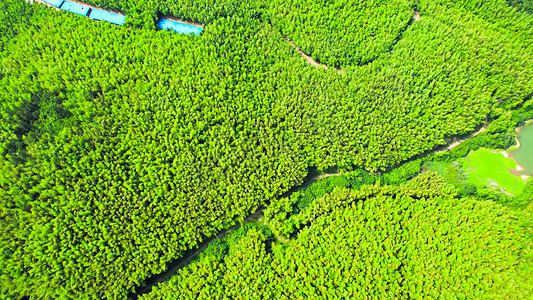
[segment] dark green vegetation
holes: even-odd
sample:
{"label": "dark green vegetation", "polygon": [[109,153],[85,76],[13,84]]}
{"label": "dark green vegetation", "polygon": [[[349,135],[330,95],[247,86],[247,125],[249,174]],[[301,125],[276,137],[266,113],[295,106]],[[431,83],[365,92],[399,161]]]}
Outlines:
{"label": "dark green vegetation", "polygon": [[[165,269],[165,264],[220,230],[241,221],[259,206],[277,202],[280,195],[302,182],[310,166],[322,170],[334,167],[372,172],[387,169],[445,143],[445,138],[469,132],[484,122],[486,115],[497,124],[512,123],[520,115],[507,116],[508,110],[521,110],[521,116],[528,116],[533,88],[533,18],[499,1],[420,1],[416,6],[422,17],[395,38],[391,36],[409,22],[405,2],[398,2],[399,20],[395,23],[368,8],[372,26],[381,29],[375,35],[391,37],[377,42],[365,32],[347,37],[335,31],[329,32],[330,45],[361,39],[364,46],[376,45],[371,63],[359,66],[329,47],[333,65],[343,65],[342,72],[311,67],[285,39],[290,27],[304,33],[311,24],[290,17],[292,12],[285,11],[282,19],[275,2],[151,1],[93,1],[98,4],[124,10],[133,16],[128,29],[14,0],[0,2],[0,199],[0,294],[18,297],[26,295],[39,299],[76,298],[123,298],[146,278]],[[205,23],[205,30],[199,38],[152,30],[157,13]],[[416,162],[388,177],[388,183],[399,184],[420,165]],[[497,142],[506,144],[506,124],[487,132],[501,138]],[[313,13],[328,15],[336,9],[330,0]],[[322,37],[300,35],[301,44],[316,42]],[[440,158],[454,160],[465,147]],[[366,181],[363,172],[346,179]],[[345,20],[337,17],[339,23],[327,28],[340,28]]]}
{"label": "dark green vegetation", "polygon": [[359,298],[366,294],[379,299],[428,298],[467,299],[511,298],[524,299],[533,292],[533,251],[533,234],[530,215],[520,211],[509,210],[498,204],[469,197],[458,197],[454,188],[447,185],[435,173],[427,172],[402,186],[363,186],[359,191],[339,188],[317,199],[317,205],[303,210],[311,217],[295,239],[284,244],[274,243],[264,230],[249,230],[246,235],[233,242],[213,244],[210,251],[141,299],[260,299]]}
{"label": "dark green vegetation", "polygon": [[515,7],[520,11],[527,12],[525,13],[533,14],[533,0],[507,0],[507,1],[511,6]]}

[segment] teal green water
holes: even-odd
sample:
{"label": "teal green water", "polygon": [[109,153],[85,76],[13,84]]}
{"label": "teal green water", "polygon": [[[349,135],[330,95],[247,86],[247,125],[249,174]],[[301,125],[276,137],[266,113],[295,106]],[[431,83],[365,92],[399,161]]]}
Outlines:
{"label": "teal green water", "polygon": [[518,139],[520,142],[520,148],[517,149],[510,152],[509,155],[517,161],[519,165],[525,169],[520,173],[533,176],[533,123],[530,124],[520,130],[518,134]]}

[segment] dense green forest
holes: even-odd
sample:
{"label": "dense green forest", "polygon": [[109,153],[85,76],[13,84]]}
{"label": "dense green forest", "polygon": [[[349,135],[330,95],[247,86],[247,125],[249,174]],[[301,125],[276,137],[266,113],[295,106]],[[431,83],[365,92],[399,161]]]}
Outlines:
{"label": "dense green forest", "polygon": [[334,1],[295,0],[293,1],[273,1],[272,6],[273,10],[271,23],[275,25],[283,35],[294,41],[304,52],[311,55],[316,60],[331,66],[339,67],[347,65],[358,65],[367,63],[382,53],[389,51],[400,34],[413,19],[413,9],[410,1],[355,1],[351,0]]}
{"label": "dense green forest", "polygon": [[[165,270],[166,264],[221,230],[238,223],[259,207],[277,203],[281,194],[302,183],[310,169],[362,170],[372,173],[382,172],[446,143],[448,138],[472,131],[486,121],[501,120],[510,111],[533,109],[533,17],[528,12],[528,2],[484,1],[375,1],[375,5],[362,1],[158,1],[97,0],[90,3],[127,12],[129,28],[116,26],[18,0],[6,0],[0,5],[0,297],[123,299],[150,276]],[[509,242],[495,243],[491,251],[501,262],[499,284],[507,284],[505,276],[520,281],[522,272],[509,264],[523,254],[500,257],[505,248],[531,247],[521,241],[526,232],[500,233],[503,242],[516,237],[517,247]],[[438,215],[441,201],[449,211],[457,204],[459,217],[481,204],[452,192],[424,198],[413,210]],[[200,38],[155,30],[155,20],[161,14],[205,24]],[[377,210],[389,205],[410,206],[418,196],[392,188],[369,197]],[[325,214],[316,229],[357,235],[366,222],[343,227]],[[340,67],[324,69],[309,65],[286,39],[326,65]],[[414,272],[406,271],[404,279],[413,285],[413,296],[422,291]],[[336,218],[358,218],[358,209],[338,208]],[[469,228],[473,242],[487,224],[472,221]],[[265,237],[256,231],[244,242],[261,248]],[[501,226],[516,226],[529,217],[516,217],[521,222],[501,217]],[[343,199],[353,199],[352,192],[335,191]],[[480,209],[479,222],[485,213],[497,216],[491,209]],[[390,290],[391,295],[406,295],[404,289]],[[450,291],[451,282],[433,290]],[[273,260],[265,255],[265,261],[256,260],[260,267]],[[393,272],[381,281],[389,282],[398,276]],[[425,228],[412,242],[421,243]],[[415,8],[420,14],[420,21],[412,19]],[[521,283],[517,296],[529,287]],[[503,215],[515,214],[497,206]],[[298,236],[303,245],[313,241]],[[263,255],[258,253],[244,251],[241,255]],[[435,249],[428,246],[428,258]],[[328,236],[341,238],[341,233]]]}
{"label": "dense green forest", "polygon": [[521,211],[509,210],[498,204],[469,197],[458,197],[454,187],[447,185],[436,173],[426,172],[408,183],[400,186],[377,186],[367,185],[358,190],[338,188],[316,200],[320,205],[305,210],[312,210],[313,217],[294,239],[286,243],[273,243],[273,236],[259,224],[233,237],[211,245],[200,258],[182,270],[170,280],[140,299],[305,299],[316,298],[324,299],[357,298],[404,299],[424,298],[469,299],[509,298],[524,299],[533,292],[533,251],[533,234],[530,215]]}

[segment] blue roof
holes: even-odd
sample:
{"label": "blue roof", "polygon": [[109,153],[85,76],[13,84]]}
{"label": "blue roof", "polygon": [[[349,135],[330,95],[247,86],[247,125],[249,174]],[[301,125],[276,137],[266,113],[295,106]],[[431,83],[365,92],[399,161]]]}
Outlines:
{"label": "blue roof", "polygon": [[125,20],[126,16],[114,13],[101,10],[97,9],[92,9],[89,17],[96,20],[102,20],[110,22],[119,25],[123,25]]}
{"label": "blue roof", "polygon": [[56,7],[60,7],[61,5],[62,3],[63,5],[64,0],[42,0],[45,2]]}
{"label": "blue roof", "polygon": [[64,10],[72,12],[83,16],[87,16],[89,9],[89,7],[84,5],[73,2],[67,1],[66,0],[61,8]]}
{"label": "blue roof", "polygon": [[196,35],[198,35],[201,33],[202,29],[201,27],[193,26],[178,22],[166,19],[160,19],[158,23],[157,22],[157,27],[164,30],[169,29],[179,33],[183,33],[188,34],[192,33]]}

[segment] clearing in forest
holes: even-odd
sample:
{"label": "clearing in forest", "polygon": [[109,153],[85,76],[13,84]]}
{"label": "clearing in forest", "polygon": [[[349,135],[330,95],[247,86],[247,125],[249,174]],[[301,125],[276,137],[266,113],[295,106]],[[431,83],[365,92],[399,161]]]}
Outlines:
{"label": "clearing in forest", "polygon": [[516,170],[518,165],[516,161],[498,152],[493,152],[486,149],[480,149],[470,153],[464,160],[465,171],[469,174],[469,180],[473,183],[492,186],[500,186],[507,192],[518,196],[525,186],[525,180],[522,178],[514,175],[509,171]]}

